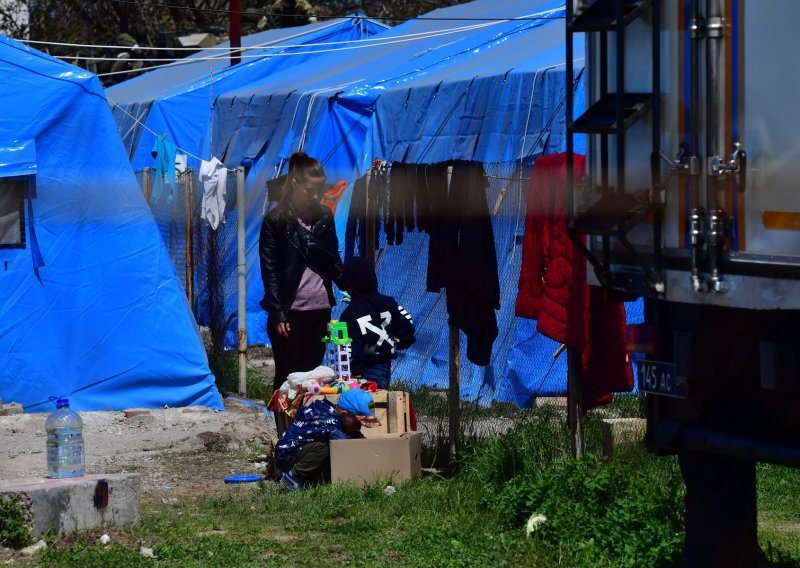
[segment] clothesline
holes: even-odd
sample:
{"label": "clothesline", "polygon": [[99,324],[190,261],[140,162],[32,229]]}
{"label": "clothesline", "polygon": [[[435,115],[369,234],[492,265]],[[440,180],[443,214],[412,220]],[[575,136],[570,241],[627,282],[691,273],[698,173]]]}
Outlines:
{"label": "clothesline", "polygon": [[[159,134],[150,128],[145,124],[137,117],[128,112],[125,108],[119,105],[112,100],[106,96],[107,100],[116,108],[118,108],[125,114],[133,120],[143,128],[152,134],[157,138],[159,137]],[[203,159],[182,148],[176,146],[177,150],[181,153],[185,154],[199,161],[204,161]]]}

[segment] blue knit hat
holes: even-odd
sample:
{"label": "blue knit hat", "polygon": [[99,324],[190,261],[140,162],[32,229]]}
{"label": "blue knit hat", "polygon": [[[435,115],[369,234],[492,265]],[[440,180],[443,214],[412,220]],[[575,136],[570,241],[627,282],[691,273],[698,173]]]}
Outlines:
{"label": "blue knit hat", "polygon": [[338,401],[339,408],[357,417],[363,426],[370,428],[380,426],[380,422],[375,415],[373,397],[367,392],[360,389],[351,389],[341,394]]}

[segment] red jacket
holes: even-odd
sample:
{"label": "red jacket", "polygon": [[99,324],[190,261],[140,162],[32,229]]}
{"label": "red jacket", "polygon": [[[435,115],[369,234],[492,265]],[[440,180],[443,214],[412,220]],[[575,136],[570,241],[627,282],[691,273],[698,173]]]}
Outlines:
{"label": "red jacket", "polygon": [[[630,391],[634,385],[629,355],[625,347],[625,314],[623,303],[606,301],[604,291],[587,284],[586,259],[569,237],[567,230],[566,197],[566,154],[555,154],[537,158],[529,192],[516,315],[538,320],[537,328],[543,335],[577,350],[581,356],[583,401],[585,409],[610,402],[612,392]],[[585,156],[574,155],[574,178],[579,179],[585,171]]]}

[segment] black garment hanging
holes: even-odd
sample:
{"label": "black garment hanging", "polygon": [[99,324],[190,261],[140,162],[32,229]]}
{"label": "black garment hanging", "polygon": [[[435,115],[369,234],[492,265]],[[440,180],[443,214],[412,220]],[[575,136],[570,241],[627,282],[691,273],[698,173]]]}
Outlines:
{"label": "black garment hanging", "polygon": [[[449,323],[458,327],[467,335],[467,358],[476,365],[489,365],[493,343],[498,334],[495,310],[500,308],[500,291],[494,237],[485,191],[488,184],[481,163],[457,161],[430,166],[427,171],[427,184],[430,191],[431,214],[428,225],[429,240],[429,258],[427,290],[439,291],[442,287],[446,288]],[[447,187],[447,165],[454,166],[449,191]]]}

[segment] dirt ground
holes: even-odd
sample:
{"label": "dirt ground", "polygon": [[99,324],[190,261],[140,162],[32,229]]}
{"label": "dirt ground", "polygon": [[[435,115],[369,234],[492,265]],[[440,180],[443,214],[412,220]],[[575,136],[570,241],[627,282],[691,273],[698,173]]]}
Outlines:
{"label": "dirt ground", "polygon": [[[82,413],[87,473],[138,472],[142,477],[142,499],[163,498],[184,491],[206,490],[224,484],[224,478],[233,474],[265,472],[265,464],[257,457],[268,455],[276,434],[273,420],[257,408],[226,399],[224,412],[198,407]],[[45,428],[46,413],[0,416],[0,480],[42,477],[46,473]]]}

